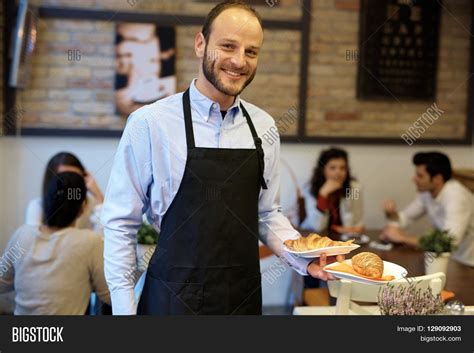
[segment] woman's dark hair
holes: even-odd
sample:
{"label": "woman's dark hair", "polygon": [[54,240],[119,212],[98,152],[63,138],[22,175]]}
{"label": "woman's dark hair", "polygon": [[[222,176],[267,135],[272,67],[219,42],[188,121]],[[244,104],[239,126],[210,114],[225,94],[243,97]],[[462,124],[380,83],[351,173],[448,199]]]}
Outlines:
{"label": "woman's dark hair", "polygon": [[326,181],[324,174],[324,169],[327,164],[330,160],[337,159],[344,159],[346,163],[347,169],[347,175],[343,185],[343,190],[350,190],[350,182],[352,179],[350,174],[350,170],[348,160],[348,156],[346,151],[338,148],[331,148],[322,151],[320,155],[311,180],[311,194],[317,197],[320,189]]}
{"label": "woman's dark hair", "polygon": [[258,12],[243,1],[224,1],[215,6],[208,14],[205,20],[205,22],[201,31],[207,43],[209,39],[212,29],[212,25],[215,19],[223,12],[228,9],[234,8],[238,8],[246,10],[251,13],[256,17],[260,24],[263,30],[262,19]]}
{"label": "woman's dark hair", "polygon": [[437,175],[441,174],[445,182],[451,178],[452,174],[452,169],[449,157],[442,153],[438,152],[421,152],[414,155],[413,159],[413,163],[417,166],[424,165],[428,173],[432,178]]}
{"label": "woman's dark hair", "polygon": [[53,156],[49,161],[46,168],[43,179],[42,194],[45,195],[47,191],[48,186],[53,176],[58,173],[58,170],[61,165],[77,167],[76,168],[80,169],[84,174],[85,168],[76,156],[70,153],[66,152],[60,152]]}
{"label": "woman's dark hair", "polygon": [[63,228],[72,224],[80,214],[81,208],[87,196],[87,189],[83,177],[77,173],[71,172],[63,172],[65,173],[54,174],[51,178],[46,191],[43,197],[42,203],[43,207],[43,224],[53,227]]}

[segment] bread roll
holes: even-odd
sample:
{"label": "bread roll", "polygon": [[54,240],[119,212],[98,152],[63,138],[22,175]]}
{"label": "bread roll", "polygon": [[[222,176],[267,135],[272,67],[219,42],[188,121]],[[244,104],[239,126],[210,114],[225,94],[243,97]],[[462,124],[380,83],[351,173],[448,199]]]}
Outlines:
{"label": "bread roll", "polygon": [[378,278],[382,277],[384,269],[383,261],[380,257],[373,253],[367,252],[362,252],[352,257],[352,266],[356,272],[368,277],[374,278]]}

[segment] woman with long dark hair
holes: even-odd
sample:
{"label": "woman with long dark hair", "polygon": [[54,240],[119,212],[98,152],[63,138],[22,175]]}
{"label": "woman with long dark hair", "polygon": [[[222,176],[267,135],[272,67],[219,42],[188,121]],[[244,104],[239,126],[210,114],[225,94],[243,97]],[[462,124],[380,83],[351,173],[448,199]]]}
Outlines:
{"label": "woman with long dark hair", "polygon": [[86,313],[91,292],[95,291],[102,301],[110,304],[110,296],[104,274],[103,245],[103,238],[88,229],[79,229],[75,226],[78,218],[85,209],[87,189],[83,177],[75,172],[66,172],[52,175],[45,188],[42,200],[42,224],[38,226],[25,224],[18,229],[10,239],[4,254],[0,259],[0,294],[15,290],[15,315],[82,315]]}
{"label": "woman with long dark hair", "polygon": [[[83,213],[77,220],[77,228],[83,228],[92,229],[97,232],[101,232],[99,217],[104,198],[103,194],[92,175],[86,170],[78,158],[74,155],[68,152],[60,152],[53,156],[48,163],[44,174],[42,188],[42,195],[44,196],[51,179],[58,173],[67,172],[73,172],[79,174],[84,178],[88,192],[87,203]],[[32,225],[39,225],[43,222],[42,215],[42,209],[41,198],[37,197],[29,202],[26,212],[25,223]]]}
{"label": "woman with long dark hair", "polygon": [[319,232],[324,234],[337,233],[362,232],[364,228],[363,217],[362,198],[360,186],[351,176],[349,165],[347,151],[337,148],[331,148],[321,152],[317,163],[308,189],[305,196],[306,217],[301,224],[301,228]]}

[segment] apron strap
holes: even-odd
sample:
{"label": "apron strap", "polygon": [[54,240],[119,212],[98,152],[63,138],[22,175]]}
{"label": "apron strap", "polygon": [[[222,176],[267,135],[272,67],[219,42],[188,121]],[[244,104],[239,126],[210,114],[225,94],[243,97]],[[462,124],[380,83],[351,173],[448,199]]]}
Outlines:
{"label": "apron strap", "polygon": [[240,106],[249,126],[255,144],[256,150],[258,154],[258,159],[260,171],[260,180],[262,189],[268,189],[264,177],[264,152],[262,146],[262,140],[259,138],[255,128],[249,114],[241,102]]}
{"label": "apron strap", "polygon": [[[264,152],[262,146],[262,140],[258,136],[249,114],[241,102],[240,106],[249,126],[254,142],[258,156],[258,160],[260,172],[260,181],[262,189],[268,189],[264,177]],[[183,102],[183,108],[185,124],[187,147],[188,149],[195,148],[195,143],[192,123],[192,119],[190,99],[189,87],[184,93],[182,98]]]}
{"label": "apron strap", "polygon": [[192,123],[192,119],[189,88],[184,92],[182,100],[183,100],[183,106],[185,125],[186,134],[187,146],[188,149],[193,148],[195,148],[195,143],[193,130]]}

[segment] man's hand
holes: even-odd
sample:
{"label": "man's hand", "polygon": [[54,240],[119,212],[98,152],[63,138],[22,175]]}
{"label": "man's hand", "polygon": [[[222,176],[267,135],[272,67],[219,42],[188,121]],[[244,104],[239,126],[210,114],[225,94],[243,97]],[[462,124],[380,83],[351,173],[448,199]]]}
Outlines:
{"label": "man's hand", "polygon": [[320,257],[313,260],[308,266],[307,270],[308,274],[314,278],[316,278],[327,281],[328,280],[333,280],[336,278],[329,273],[324,271],[323,269],[326,265],[337,261],[341,263],[344,259],[343,255],[332,256],[328,257],[324,252]]}
{"label": "man's hand", "polygon": [[398,227],[390,225],[387,225],[383,230],[381,236],[380,234],[380,239],[390,241],[396,243],[405,243],[406,241],[406,236],[404,232]]}
{"label": "man's hand", "polygon": [[383,202],[382,206],[384,211],[387,218],[394,220],[398,220],[398,213],[397,209],[396,204],[392,199],[385,199]]}
{"label": "man's hand", "polygon": [[406,244],[414,247],[418,247],[418,240],[416,236],[410,235],[406,233],[398,227],[391,225],[387,225],[383,230],[379,237],[380,239],[390,241],[396,243]]}

